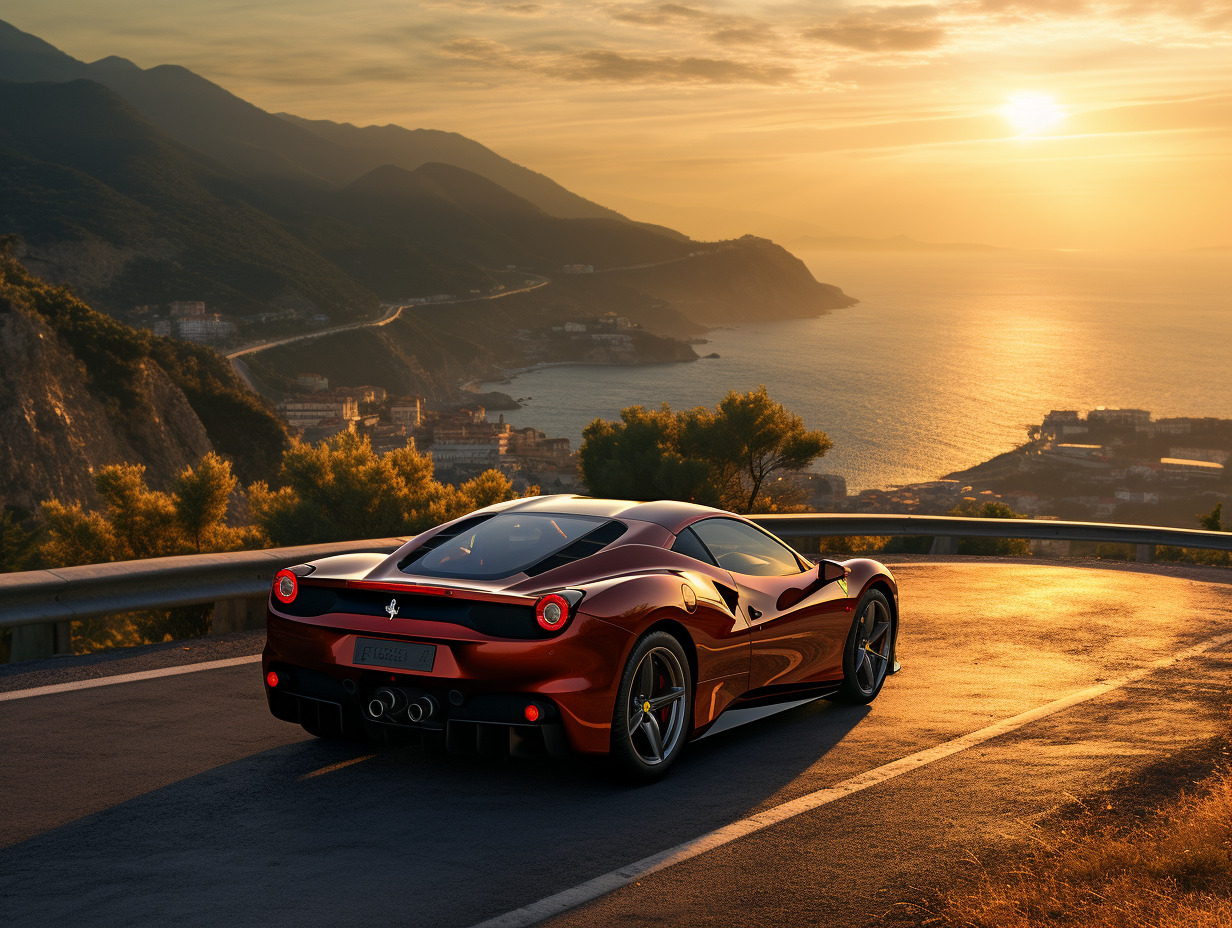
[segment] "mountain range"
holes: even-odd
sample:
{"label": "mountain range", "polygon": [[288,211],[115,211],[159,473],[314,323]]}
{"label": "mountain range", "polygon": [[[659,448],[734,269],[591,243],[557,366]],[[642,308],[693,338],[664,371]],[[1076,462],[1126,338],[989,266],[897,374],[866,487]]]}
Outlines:
{"label": "mountain range", "polygon": [[[460,382],[519,364],[520,332],[548,331],[562,321],[614,311],[634,321],[643,361],[692,358],[692,348],[674,339],[700,334],[709,325],[812,315],[856,302],[836,287],[818,282],[799,259],[765,238],[700,243],[670,229],[630,220],[456,133],[392,126],[360,127],[266,112],[189,70],[167,65],[145,69],[115,56],[88,64],[0,21],[0,502],[29,510],[49,496],[95,502],[91,473],[104,463],[144,463],[151,486],[166,487],[180,469],[211,448],[229,457],[243,482],[272,477],[288,435],[265,401],[249,390],[214,349],[154,336],[133,326],[146,307],[203,300],[210,311],[245,316],[254,339],[329,316],[332,324],[378,319],[381,306],[436,294],[462,295],[461,300],[420,306],[391,322],[263,351],[245,359],[251,372],[274,389],[292,389],[297,373],[315,370],[339,385],[367,383],[431,398],[451,397]],[[562,273],[566,265],[583,265],[587,273]]]}
{"label": "mountain range", "polygon": [[591,265],[612,284],[670,304],[686,296],[688,319],[700,326],[745,316],[806,316],[853,301],[835,288],[817,282],[802,264],[765,240],[726,243],[725,252],[744,251],[736,269],[772,262],[735,289],[709,287],[710,296],[692,292],[690,267],[622,278],[620,269],[679,262],[705,246],[667,228],[631,221],[456,133],[391,126],[360,127],[266,112],[189,70],[169,64],[145,69],[115,56],[87,64],[4,22],[0,27],[0,232],[21,236],[20,259],[46,280],[70,284],[97,308],[121,316],[134,307],[203,299],[212,310],[245,315],[272,310],[347,320],[376,317],[379,304],[439,293],[486,292],[523,275],[509,266],[555,272],[565,265]]}

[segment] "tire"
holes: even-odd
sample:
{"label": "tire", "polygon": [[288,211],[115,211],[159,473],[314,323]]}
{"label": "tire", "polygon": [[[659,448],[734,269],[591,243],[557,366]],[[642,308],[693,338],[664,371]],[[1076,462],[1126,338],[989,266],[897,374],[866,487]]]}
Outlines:
{"label": "tire", "polygon": [[653,631],[641,638],[635,645],[622,675],[613,714],[610,758],[615,769],[626,779],[643,782],[662,777],[680,755],[692,726],[693,684],[688,660],[683,645],[672,635],[663,631]]}
{"label": "tire", "polygon": [[856,609],[853,623],[845,644],[843,662],[844,679],[839,691],[831,698],[835,701],[855,705],[868,704],[879,694],[894,659],[895,630],[890,605],[884,594],[876,590],[870,590],[861,599]]}

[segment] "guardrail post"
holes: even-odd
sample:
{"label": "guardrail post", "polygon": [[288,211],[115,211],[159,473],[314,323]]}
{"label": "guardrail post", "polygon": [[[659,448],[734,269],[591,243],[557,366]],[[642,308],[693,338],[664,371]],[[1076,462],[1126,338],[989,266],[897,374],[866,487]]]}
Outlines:
{"label": "guardrail post", "polygon": [[72,641],[72,621],[63,621],[54,624],[54,654],[73,654]]}
{"label": "guardrail post", "polygon": [[934,536],[930,550],[930,555],[956,555],[958,550],[958,538],[954,536],[939,536]]}
{"label": "guardrail post", "polygon": [[12,628],[10,662],[14,663],[22,661],[52,657],[55,652],[55,628],[50,625],[23,625]]}
{"label": "guardrail post", "polygon": [[215,602],[211,626],[211,634],[216,635],[265,627],[267,596],[262,596],[223,600]]}
{"label": "guardrail post", "polygon": [[1136,544],[1136,562],[1150,564],[1155,562],[1155,545],[1151,544]]}

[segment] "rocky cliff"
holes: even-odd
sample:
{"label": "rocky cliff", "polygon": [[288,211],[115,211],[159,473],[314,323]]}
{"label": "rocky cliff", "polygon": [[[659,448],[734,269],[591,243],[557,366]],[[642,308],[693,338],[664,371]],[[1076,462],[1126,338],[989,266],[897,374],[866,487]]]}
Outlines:
{"label": "rocky cliff", "polygon": [[[206,432],[183,394],[158,366],[148,361],[140,363],[135,385],[135,403],[122,420],[90,389],[83,364],[60,341],[50,327],[9,288],[0,289],[0,496],[5,504],[31,509],[49,497],[95,503],[91,474],[102,465],[125,462],[145,463],[151,484],[165,486],[178,471],[212,448]],[[141,422],[140,430],[130,427],[132,422]]]}
{"label": "rocky cliff", "polygon": [[[286,436],[276,420],[247,397],[236,398],[237,386],[221,382],[216,371],[202,369],[195,354],[176,355],[195,346],[166,345],[95,312],[67,292],[31,277],[10,255],[0,252],[0,504],[31,510],[48,497],[96,503],[91,474],[102,466],[122,462],[145,464],[149,485],[166,489],[182,469],[212,449],[234,444],[229,429],[213,422],[221,409],[227,420],[247,423],[249,437],[262,442],[276,461]],[[254,477],[268,473],[264,457],[234,455],[238,470]]]}
{"label": "rocky cliff", "polygon": [[610,272],[605,275],[668,303],[685,316],[702,325],[729,325],[764,319],[808,318],[833,309],[851,306],[859,302],[834,285],[818,282],[802,261],[777,244],[753,235],[736,240],[714,244],[699,243],[688,258]]}

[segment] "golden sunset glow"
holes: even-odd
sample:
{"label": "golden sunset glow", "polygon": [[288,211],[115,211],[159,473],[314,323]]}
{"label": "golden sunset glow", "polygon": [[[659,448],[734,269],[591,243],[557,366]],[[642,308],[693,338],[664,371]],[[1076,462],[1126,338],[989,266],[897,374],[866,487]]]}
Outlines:
{"label": "golden sunset glow", "polygon": [[1012,96],[1007,104],[999,110],[1001,114],[1019,136],[1035,135],[1054,126],[1064,118],[1065,113],[1052,97],[1037,93],[1023,93]]}
{"label": "golden sunset glow", "polygon": [[262,0],[202,0],[190,5],[138,0],[8,0],[3,18],[86,61],[119,54],[146,68],[166,63],[184,65],[266,110],[352,123],[433,128],[460,132],[600,203],[707,239],[753,232],[787,243],[804,236],[911,237],[1026,247],[1103,248],[1190,248],[1229,244],[1232,138],[1232,0],[1149,5],[1123,0],[1094,4],[1048,0],[944,0],[934,3],[767,0],[431,0],[410,4],[395,0]]}

